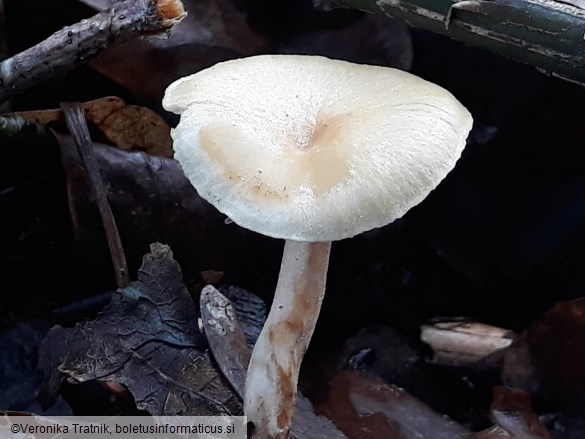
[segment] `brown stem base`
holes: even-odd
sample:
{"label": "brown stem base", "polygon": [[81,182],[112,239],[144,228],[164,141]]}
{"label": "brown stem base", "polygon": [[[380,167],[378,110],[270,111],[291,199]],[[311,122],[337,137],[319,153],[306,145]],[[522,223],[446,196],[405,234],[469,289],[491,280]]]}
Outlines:
{"label": "brown stem base", "polygon": [[248,370],[246,382],[245,414],[255,429],[253,437],[259,439],[280,439],[287,438],[296,401],[298,376],[301,362],[313,333],[325,291],[326,278],[331,242],[310,243],[286,241],[279,278],[273,303],[268,317],[253,351]]}

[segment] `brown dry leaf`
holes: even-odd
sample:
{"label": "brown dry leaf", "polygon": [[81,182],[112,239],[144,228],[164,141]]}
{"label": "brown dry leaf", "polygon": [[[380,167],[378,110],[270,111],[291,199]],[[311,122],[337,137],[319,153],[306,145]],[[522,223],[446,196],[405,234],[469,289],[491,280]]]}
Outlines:
{"label": "brown dry leaf", "polygon": [[547,429],[539,422],[538,418],[532,409],[531,397],[525,392],[503,386],[494,387],[492,403],[490,409],[490,418],[495,425],[492,427],[475,435],[474,439],[551,439],[551,436]]}
{"label": "brown dry leaf", "polygon": [[39,365],[48,377],[47,394],[55,395],[62,380],[81,382],[96,379],[123,384],[133,394],[137,407],[154,415],[190,415],[209,416],[221,414],[240,414],[243,408],[236,395],[216,371],[207,352],[204,337],[197,328],[196,307],[183,283],[179,265],[174,261],[169,247],[161,244],[152,244],[150,253],[146,255],[137,280],[123,290],[114,294],[109,304],[91,321],[79,323],[73,328],[52,327],[40,348]]}
{"label": "brown dry leaf", "polygon": [[350,439],[413,439],[418,438],[449,439],[464,439],[470,436],[470,432],[452,420],[434,411],[429,407],[400,388],[390,385],[378,378],[350,371],[344,371],[336,375],[329,384],[329,394],[327,400],[317,406],[317,411],[331,419]]}
{"label": "brown dry leaf", "polygon": [[490,410],[490,417],[493,422],[511,433],[512,437],[520,439],[550,439],[551,437],[548,431],[539,421],[536,415],[532,409],[532,402],[530,396],[525,392],[503,386],[498,386],[494,388],[492,404]]}
{"label": "brown dry leaf", "polygon": [[[85,111],[88,122],[96,126],[108,140],[121,149],[128,150],[137,150],[144,151],[152,155],[167,157],[172,157],[172,140],[170,136],[170,127],[160,116],[148,108],[138,106],[128,105],[121,99],[117,97],[107,97],[83,103],[82,107]],[[43,125],[53,122],[64,120],[60,109],[45,110],[22,112],[14,114],[29,121]]]}
{"label": "brown dry leaf", "polygon": [[440,411],[444,413],[455,415],[465,410],[469,396],[466,387],[460,385],[457,380],[447,379],[437,380],[429,373],[429,369],[426,365],[426,351],[413,340],[404,334],[390,327],[383,325],[371,325],[360,329],[346,340],[338,365],[339,370],[350,370],[378,377],[387,382],[408,390],[409,394]]}
{"label": "brown dry leaf", "polygon": [[[104,98],[88,102],[81,104],[88,120],[96,124],[100,123],[114,112],[122,108],[126,105],[124,101],[117,97],[106,97]],[[46,109],[48,110],[27,111],[15,113],[12,115],[21,117],[30,122],[42,125],[46,125],[52,122],[59,121],[63,121],[64,119],[61,109]]]}
{"label": "brown dry leaf", "polygon": [[170,128],[163,119],[151,110],[145,107],[128,105],[114,112],[97,125],[110,141],[122,149],[128,150],[132,149],[144,151],[152,155],[167,157],[172,157],[173,153],[172,146],[172,141],[170,137]]}
{"label": "brown dry leaf", "polygon": [[524,390],[532,395],[535,400],[545,403],[551,408],[573,407],[585,408],[585,350],[581,347],[585,346],[585,297],[570,301],[559,303],[533,322],[520,336],[507,351],[502,372],[502,380],[506,385]]}

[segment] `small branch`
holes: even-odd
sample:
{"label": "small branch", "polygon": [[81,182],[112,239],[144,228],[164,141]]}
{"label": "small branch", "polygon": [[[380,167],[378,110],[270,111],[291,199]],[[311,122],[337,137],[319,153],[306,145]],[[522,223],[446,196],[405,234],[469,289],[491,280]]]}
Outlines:
{"label": "small branch", "polygon": [[353,8],[388,16],[412,26],[429,30],[491,51],[518,61],[532,65],[550,75],[585,85],[585,55],[584,46],[585,10],[566,4],[551,0],[350,0],[313,0],[315,5],[325,9],[339,8]]}
{"label": "small branch", "polygon": [[105,48],[117,42],[124,41],[145,34],[154,34],[168,31],[172,26],[182,20],[186,15],[181,0],[125,0],[94,16],[62,29],[35,46],[0,63],[0,103],[5,100],[34,86],[45,80],[63,74],[94,57]]}
{"label": "small branch", "polygon": [[84,113],[79,103],[62,103],[61,107],[65,116],[66,123],[69,130],[73,136],[83,163],[89,183],[90,189],[95,200],[103,223],[110,251],[118,288],[122,289],[128,286],[130,282],[124,251],[113,215],[107,199],[107,193],[100,173],[98,164],[91,145],[91,140]]}

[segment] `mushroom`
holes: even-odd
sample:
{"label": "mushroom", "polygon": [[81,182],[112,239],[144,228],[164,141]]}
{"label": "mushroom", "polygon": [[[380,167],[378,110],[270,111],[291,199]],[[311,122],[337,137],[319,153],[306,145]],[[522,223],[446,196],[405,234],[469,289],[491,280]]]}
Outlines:
{"label": "mushroom", "polygon": [[255,429],[254,438],[286,438],[294,410],[300,365],[314,330],[325,289],[331,241],[344,239],[390,223],[423,200],[451,170],[460,156],[472,124],[471,115],[448,91],[406,72],[390,68],[357,64],[315,56],[263,55],[224,62],[175,82],[167,88],[163,102],[165,108],[181,115],[180,123],[172,132],[175,154],[186,175],[201,196],[239,225],[265,235],[286,240],[280,272],[271,310],[253,351],[246,379],[245,414]]}

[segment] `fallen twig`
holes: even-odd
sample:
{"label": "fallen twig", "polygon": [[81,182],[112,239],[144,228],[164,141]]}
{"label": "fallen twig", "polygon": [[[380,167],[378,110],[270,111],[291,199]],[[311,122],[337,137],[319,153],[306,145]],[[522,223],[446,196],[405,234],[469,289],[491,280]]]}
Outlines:
{"label": "fallen twig", "polygon": [[130,279],[126,261],[124,251],[113,215],[107,199],[107,192],[101,177],[97,161],[91,147],[91,140],[84,113],[79,103],[62,103],[61,106],[69,130],[73,136],[84,166],[86,170],[86,174],[92,194],[96,202],[104,227],[110,251],[118,288],[123,289],[129,285]]}
{"label": "fallen twig", "polygon": [[145,34],[155,34],[165,32],[186,16],[181,0],[125,0],[92,17],[58,31],[42,42],[0,63],[0,103],[8,98],[24,91],[47,79],[60,75],[87,61],[112,44]]}

